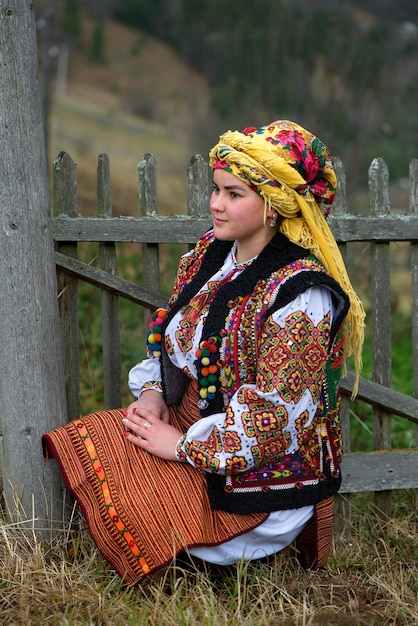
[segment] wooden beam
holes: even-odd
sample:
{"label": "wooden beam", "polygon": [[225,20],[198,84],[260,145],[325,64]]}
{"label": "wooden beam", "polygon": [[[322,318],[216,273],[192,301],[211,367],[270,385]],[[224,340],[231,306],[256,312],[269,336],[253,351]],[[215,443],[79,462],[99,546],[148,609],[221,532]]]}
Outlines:
{"label": "wooden beam", "polygon": [[144,306],[152,309],[165,306],[168,299],[160,294],[150,291],[120,277],[112,275],[105,271],[82,262],[78,260],[56,252],[55,257],[57,268],[66,273],[72,276],[85,281],[97,287],[102,288],[115,295],[123,297],[141,306]]}
{"label": "wooden beam", "polygon": [[[418,399],[417,399],[361,377],[359,383],[358,393],[356,399],[361,400],[395,415],[405,418],[412,422],[418,424]],[[341,380],[340,387],[342,393],[348,395],[352,393],[354,381],[354,376],[349,373],[346,378]]]}
{"label": "wooden beam", "polygon": [[120,217],[111,219],[103,217],[67,218],[60,217],[53,220],[53,234],[55,241],[91,241],[125,243],[131,242],[146,243],[195,243],[211,225],[211,221],[207,218],[198,218],[186,216],[158,216],[141,218],[127,217]]}
{"label": "wooden beam", "polygon": [[335,238],[339,242],[344,242],[365,241],[369,242],[414,241],[418,240],[418,216],[414,215],[403,215],[390,214],[383,216],[355,216],[351,215],[337,216],[330,216],[327,220]]}
{"label": "wooden beam", "polygon": [[[99,241],[153,243],[194,243],[212,224],[210,218],[202,217],[191,217],[186,215],[166,216],[156,216],[139,218],[122,216],[114,219],[95,217],[84,217],[80,218],[60,217],[53,219],[53,236],[56,241]],[[394,241],[418,241],[418,216],[412,215],[399,215],[391,214],[384,217],[360,216],[347,215],[330,217],[328,221],[335,238],[340,243],[367,241],[389,242]]]}
{"label": "wooden beam", "polygon": [[413,489],[418,488],[418,448],[408,450],[382,451],[351,453],[342,456],[342,485],[339,493],[350,493],[380,491],[396,489]]}

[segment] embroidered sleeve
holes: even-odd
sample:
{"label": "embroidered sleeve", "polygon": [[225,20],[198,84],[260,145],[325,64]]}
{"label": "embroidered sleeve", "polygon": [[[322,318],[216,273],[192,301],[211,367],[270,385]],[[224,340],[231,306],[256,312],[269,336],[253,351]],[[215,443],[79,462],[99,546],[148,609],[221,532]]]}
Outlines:
{"label": "embroidered sleeve", "polygon": [[187,457],[184,451],[183,446],[186,435],[182,435],[178,441],[176,447],[176,457],[178,461],[183,462],[187,462]]}
{"label": "embroidered sleeve", "polygon": [[138,398],[145,389],[154,389],[158,391],[162,391],[161,384],[161,375],[160,362],[158,358],[149,358],[139,363],[130,370],[128,378],[128,386],[133,395]]}
{"label": "embroidered sleeve", "polygon": [[254,384],[242,383],[231,399],[226,412],[205,417],[192,426],[178,446],[178,455],[183,451],[188,462],[203,470],[225,474],[234,474],[272,463],[278,463],[285,454],[290,454],[298,449],[298,433],[312,422],[315,415],[325,374],[333,309],[332,299],[329,290],[323,287],[312,287],[299,296],[292,302],[268,317],[259,337],[258,348],[258,367]]}

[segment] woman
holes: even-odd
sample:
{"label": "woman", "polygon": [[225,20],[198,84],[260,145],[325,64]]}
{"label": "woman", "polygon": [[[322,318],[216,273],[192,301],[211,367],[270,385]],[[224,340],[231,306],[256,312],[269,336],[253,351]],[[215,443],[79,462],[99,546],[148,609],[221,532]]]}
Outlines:
{"label": "woman", "polygon": [[338,419],[338,386],[344,359],[353,353],[357,378],[360,372],[364,321],[363,308],[352,288],[336,244],[324,218],[329,211],[335,193],[336,179],[326,145],[292,121],[277,121],[267,126],[225,133],[210,153],[214,185],[210,203],[213,225],[190,252],[183,256],[167,310],[159,310],[151,317],[147,359],[130,370],[129,387],[137,399],[124,411],[113,410],[90,415],[44,436],[48,456],[57,458],[70,490],[80,504],[97,547],[131,586],[185,552],[204,561],[224,565],[278,553],[294,541],[305,566],[322,567],[328,558],[332,535],[332,500],[340,485],[341,436]]}

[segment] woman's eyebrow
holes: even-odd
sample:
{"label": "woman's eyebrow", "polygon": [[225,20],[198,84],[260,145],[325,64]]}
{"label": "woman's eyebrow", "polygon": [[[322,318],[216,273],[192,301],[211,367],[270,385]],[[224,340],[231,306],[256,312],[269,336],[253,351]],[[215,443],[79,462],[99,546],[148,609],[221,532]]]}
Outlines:
{"label": "woman's eyebrow", "polygon": [[220,185],[217,183],[213,181],[213,185],[217,187],[221,187],[227,190],[239,190],[244,191],[246,187],[245,185],[236,184],[226,185]]}

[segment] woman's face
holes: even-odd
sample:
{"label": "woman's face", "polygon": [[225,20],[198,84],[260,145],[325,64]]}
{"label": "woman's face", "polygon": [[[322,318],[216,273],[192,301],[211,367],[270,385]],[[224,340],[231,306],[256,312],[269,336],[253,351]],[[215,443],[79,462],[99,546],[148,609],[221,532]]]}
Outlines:
{"label": "woman's face", "polygon": [[268,229],[264,224],[264,199],[258,194],[232,174],[222,169],[215,169],[213,173],[213,190],[210,200],[210,206],[213,222],[215,237],[221,240],[235,240],[237,244],[237,261],[241,263],[259,254],[268,242],[269,236]]}

